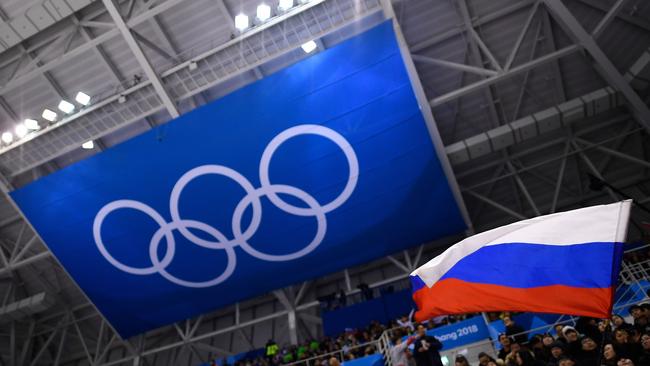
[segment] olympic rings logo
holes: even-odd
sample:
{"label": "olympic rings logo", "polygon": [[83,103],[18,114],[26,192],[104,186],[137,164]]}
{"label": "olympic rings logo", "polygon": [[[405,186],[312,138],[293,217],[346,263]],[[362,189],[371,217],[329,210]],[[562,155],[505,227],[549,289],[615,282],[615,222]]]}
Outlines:
{"label": "olympic rings logo", "polygon": [[[111,202],[100,209],[96,215],[93,225],[93,237],[99,251],[108,262],[121,271],[135,275],[146,275],[159,274],[171,282],[181,286],[196,288],[212,287],[225,281],[233,274],[236,267],[236,257],[235,248],[239,247],[248,254],[261,260],[278,262],[295,260],[308,254],[317,248],[325,237],[327,226],[326,214],[336,209],[346,202],[353,192],[357,184],[359,169],[357,157],[352,147],[345,138],[334,130],[318,125],[305,124],[289,128],[272,139],[265,149],[260,160],[259,173],[261,187],[256,188],[243,176],[233,169],[219,165],[204,165],[191,169],[178,179],[172,190],[169,204],[172,222],[168,222],[163,216],[151,207],[139,201],[122,199]],[[322,136],[334,142],[342,151],[347,159],[349,174],[347,182],[341,193],[329,203],[322,205],[312,196],[298,187],[270,183],[269,170],[272,156],[281,144],[294,137],[309,134]],[[234,210],[231,224],[233,237],[229,239],[217,229],[201,221],[182,219],[179,212],[179,203],[182,191],[188,183],[197,178],[209,174],[225,176],[239,184],[246,193]],[[159,227],[149,242],[149,255],[152,265],[144,268],[134,267],[124,264],[111,255],[103,242],[101,232],[102,225],[107,216],[113,212],[122,209],[131,209],[146,214],[156,222]],[[260,198],[265,196],[280,210],[293,215],[316,218],[317,230],[311,242],[303,248],[294,252],[285,254],[273,254],[265,253],[252,247],[249,242],[259,227],[262,216],[262,204]],[[166,270],[174,258],[176,245],[173,231],[178,231],[187,241],[204,248],[225,251],[228,260],[226,267],[221,274],[211,280],[196,282],[185,280],[173,275]],[[294,206],[281,199],[278,194],[293,196],[303,202],[307,207]],[[247,228],[242,228],[242,217],[250,205],[252,209],[252,218]],[[189,229],[202,231],[212,239],[207,240],[192,233]],[[163,257],[159,258],[159,247],[164,237],[166,248]]]}

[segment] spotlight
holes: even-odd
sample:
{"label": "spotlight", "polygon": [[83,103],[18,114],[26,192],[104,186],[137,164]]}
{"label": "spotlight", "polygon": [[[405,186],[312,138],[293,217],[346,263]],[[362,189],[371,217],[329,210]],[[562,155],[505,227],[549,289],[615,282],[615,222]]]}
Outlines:
{"label": "spotlight", "polygon": [[293,7],[294,3],[294,1],[292,0],[279,0],[278,10],[279,8],[279,10],[284,12],[287,11]]}
{"label": "spotlight", "polygon": [[249,19],[247,15],[241,13],[236,16],[235,17],[235,26],[239,31],[243,31],[249,27]]}
{"label": "spotlight", "polygon": [[55,112],[48,109],[45,109],[42,114],[42,117],[47,120],[51,122],[53,122],[57,119],[57,115]]}
{"label": "spotlight", "polygon": [[10,144],[13,140],[13,136],[11,132],[4,132],[1,136],[2,141],[6,143],[6,144]]}
{"label": "spotlight", "polygon": [[28,129],[23,123],[19,124],[15,127],[15,133],[18,138],[22,138],[23,137],[28,133]]}
{"label": "spotlight", "polygon": [[259,21],[263,22],[267,20],[271,17],[271,10],[270,6],[264,3],[263,3],[259,5],[258,5],[256,13],[257,17]]}
{"label": "spotlight", "polygon": [[82,92],[78,92],[75,98],[75,99],[78,103],[82,105],[87,106],[90,102],[91,97],[88,95]]}
{"label": "spotlight", "polygon": [[62,101],[58,104],[58,109],[67,114],[69,114],[74,111],[74,107],[75,108],[73,104],[64,100],[60,100]]}
{"label": "spotlight", "polygon": [[82,144],[82,148],[88,150],[93,149],[94,147],[94,142],[91,140]]}
{"label": "spotlight", "polygon": [[305,53],[310,53],[314,51],[318,47],[315,41],[311,40],[301,45],[301,47]]}
{"label": "spotlight", "polygon": [[24,124],[25,127],[30,130],[38,130],[40,127],[38,121],[37,121],[33,119],[25,119],[23,124]]}

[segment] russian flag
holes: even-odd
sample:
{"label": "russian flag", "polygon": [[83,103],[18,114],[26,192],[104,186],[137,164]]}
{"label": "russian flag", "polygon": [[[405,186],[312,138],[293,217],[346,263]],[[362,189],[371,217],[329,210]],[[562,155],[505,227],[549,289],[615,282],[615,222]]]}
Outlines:
{"label": "russian flag", "polygon": [[631,200],[612,204],[589,207],[525,220],[478,234],[459,242],[412,273],[413,298],[419,309],[415,319],[422,321],[439,315],[467,313],[485,311],[524,311],[588,316],[599,318],[610,317],[628,223]]}

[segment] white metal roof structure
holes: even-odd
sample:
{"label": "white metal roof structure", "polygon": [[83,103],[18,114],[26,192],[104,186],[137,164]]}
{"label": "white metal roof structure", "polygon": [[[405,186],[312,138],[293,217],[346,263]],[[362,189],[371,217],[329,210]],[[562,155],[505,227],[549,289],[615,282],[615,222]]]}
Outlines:
{"label": "white metal roof structure", "polygon": [[[475,230],[480,231],[527,217],[621,199],[626,194],[641,203],[650,203],[650,8],[648,0],[393,0],[299,0],[289,11],[274,11],[270,19],[242,33],[234,25],[236,13],[254,14],[259,0],[0,0],[0,132],[11,131],[26,118],[38,121],[39,129],[0,147],[0,182],[5,193],[125,140],[308,56],[300,45],[314,39],[320,52],[387,19],[394,19],[408,64],[417,70],[416,92],[430,104],[422,109],[435,122]],[[376,287],[404,280],[413,268],[452,241],[426,244],[395,256],[291,287],[127,340],[120,340],[70,279],[4,193],[0,201],[0,365],[192,365],[261,346],[271,337],[282,344],[317,336],[321,329],[317,297],[342,289],[352,293],[362,281]],[[80,91],[92,97],[88,107],[77,103],[73,112],[65,115],[56,108],[61,100],[73,102]],[[634,209],[630,237],[638,240],[650,215],[639,209]],[[613,188],[596,189],[588,174],[608,182]],[[52,123],[41,116],[46,108],[59,114]],[[92,149],[81,148],[88,141],[94,141]],[[265,0],[275,10],[278,0]]]}

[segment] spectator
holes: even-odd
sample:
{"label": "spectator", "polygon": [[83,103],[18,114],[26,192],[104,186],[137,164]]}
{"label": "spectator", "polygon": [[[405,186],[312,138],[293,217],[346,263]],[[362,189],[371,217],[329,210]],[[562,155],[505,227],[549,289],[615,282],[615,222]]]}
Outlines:
{"label": "spectator", "polygon": [[576,363],[575,360],[570,357],[566,357],[566,356],[559,360],[559,366],[575,366]]}
{"label": "spectator", "polygon": [[505,332],[506,336],[514,338],[517,343],[522,344],[526,344],[528,341],[527,336],[521,333],[525,332],[523,328],[516,324],[514,320],[510,316],[506,316],[502,319],[505,326]]}
{"label": "spectator", "polygon": [[566,356],[564,353],[564,345],[562,342],[556,341],[550,345],[550,356],[547,365],[550,366],[559,366],[559,362],[562,358]]}
{"label": "spectator", "polygon": [[624,329],[617,329],[614,334],[613,344],[617,354],[619,355],[621,359],[630,359],[637,360],[641,353],[641,348],[639,344],[631,343],[629,337],[629,333]]}
{"label": "spectator", "polygon": [[455,359],[455,366],[470,366],[468,361],[465,356],[461,355],[457,355]]}
{"label": "spectator", "polygon": [[418,335],[414,347],[415,349],[414,356],[417,366],[443,366],[440,356],[438,351],[442,348],[442,344],[434,337],[426,335],[426,329],[421,323],[417,328]]}
{"label": "spectator", "polygon": [[488,366],[489,363],[492,362],[496,363],[496,360],[495,360],[485,352],[482,352],[478,354],[478,356],[479,366]]}
{"label": "spectator", "polygon": [[580,340],[582,350],[579,355],[578,363],[582,366],[601,366],[598,364],[600,359],[598,348],[598,344],[590,337],[586,336]]}
{"label": "spectator", "polygon": [[364,283],[362,283],[357,286],[357,287],[360,291],[365,301],[371,300],[373,298],[373,294],[372,289],[370,289],[368,285]]}
{"label": "spectator", "polygon": [[393,366],[408,366],[408,359],[409,353],[408,346],[414,342],[415,338],[413,337],[408,337],[405,343],[402,338],[403,337],[398,336],[393,339],[394,346],[391,348],[390,355]]}
{"label": "spectator", "polygon": [[279,348],[276,342],[271,339],[270,338],[265,347],[265,353],[266,357],[269,361],[275,357],[278,354]]}
{"label": "spectator", "polygon": [[602,365],[605,366],[617,366],[618,358],[617,354],[616,354],[614,346],[610,343],[604,346],[603,351],[603,360]]}
{"label": "spectator", "polygon": [[638,366],[650,366],[650,334],[646,333],[641,336],[641,344],[643,352],[641,354],[638,360],[637,365]]}
{"label": "spectator", "polygon": [[617,314],[616,314],[612,316],[612,326],[614,330],[619,329],[623,329],[628,330],[633,327],[631,324],[627,323],[623,317]]}
{"label": "spectator", "polygon": [[329,366],[341,366],[341,364],[337,358],[335,357],[331,357],[328,362]]}
{"label": "spectator", "polygon": [[599,330],[598,325],[596,319],[587,317],[580,317],[576,323],[576,329],[578,333],[588,337],[597,343],[602,343],[602,334]]}
{"label": "spectator", "polygon": [[543,361],[545,364],[549,360],[550,352],[548,348],[544,346],[542,339],[542,335],[537,334],[530,338],[528,345],[528,347],[533,353],[536,360]]}
{"label": "spectator", "polygon": [[544,363],[534,358],[530,351],[524,350],[520,350],[515,353],[515,357],[514,358],[517,366],[544,366]]}
{"label": "spectator", "polygon": [[501,349],[498,354],[498,358],[505,360],[507,355],[511,352],[511,347],[512,341],[509,337],[504,334],[500,334],[499,337],[499,342],[501,346]]}
{"label": "spectator", "polygon": [[575,359],[577,357],[581,354],[582,346],[579,340],[579,336],[575,328],[571,326],[566,326],[562,328],[562,332],[567,343],[566,350],[567,355]]}
{"label": "spectator", "polygon": [[517,366],[516,355],[521,349],[521,345],[515,341],[512,341],[511,346],[511,352],[506,356],[504,360],[506,365],[509,366]]}
{"label": "spectator", "polygon": [[[415,310],[413,309],[412,309],[408,316],[402,316],[401,319],[398,319],[397,322],[399,326],[406,328],[410,331],[414,331],[415,330],[413,322],[411,320]],[[430,321],[427,323],[431,324],[432,322]]]}
{"label": "spectator", "polygon": [[557,337],[557,341],[559,341],[565,344],[565,345],[568,343],[565,337],[564,336],[563,331],[564,325],[562,324],[556,324],[554,327]]}

